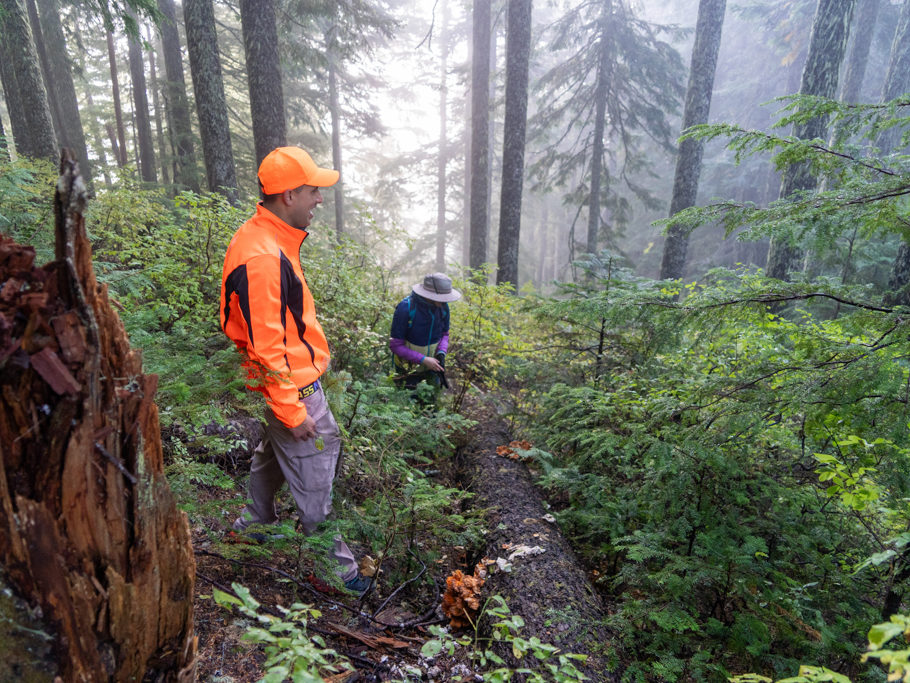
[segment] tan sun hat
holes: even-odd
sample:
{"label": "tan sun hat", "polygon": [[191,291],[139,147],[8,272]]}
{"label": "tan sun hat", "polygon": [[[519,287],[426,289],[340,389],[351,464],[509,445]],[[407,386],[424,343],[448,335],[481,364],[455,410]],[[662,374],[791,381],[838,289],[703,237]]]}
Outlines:
{"label": "tan sun hat", "polygon": [[443,302],[451,302],[460,299],[462,295],[459,291],[453,288],[451,279],[443,273],[432,273],[425,276],[423,282],[413,285],[412,290],[421,297],[434,301]]}

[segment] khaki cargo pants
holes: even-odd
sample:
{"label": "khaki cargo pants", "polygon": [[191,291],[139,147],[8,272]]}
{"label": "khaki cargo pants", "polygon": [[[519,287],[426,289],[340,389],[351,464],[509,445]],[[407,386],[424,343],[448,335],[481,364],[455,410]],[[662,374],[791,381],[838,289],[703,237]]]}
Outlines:
{"label": "khaki cargo pants", "polygon": [[[265,437],[253,454],[248,492],[252,501],[235,525],[240,530],[253,523],[268,524],[278,522],[274,497],[286,480],[295,502],[302,528],[309,535],[331,513],[333,480],[341,446],[340,433],[321,386],[316,392],[302,399],[309,415],[316,423],[317,437],[321,437],[323,444],[322,450],[317,449],[316,438],[298,442],[291,434],[289,429],[267,408]],[[340,535],[336,535],[330,555],[340,566],[336,572],[344,582],[357,576],[358,566],[350,549]]]}

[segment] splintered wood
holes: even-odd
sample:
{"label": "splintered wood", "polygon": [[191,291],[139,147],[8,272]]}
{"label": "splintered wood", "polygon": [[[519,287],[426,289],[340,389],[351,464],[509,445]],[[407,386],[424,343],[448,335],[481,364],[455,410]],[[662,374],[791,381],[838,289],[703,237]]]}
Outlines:
{"label": "splintered wood", "polygon": [[140,355],[132,350],[120,319],[110,306],[106,288],[96,282],[83,222],[85,191],[75,162],[65,155],[56,195],[56,261],[42,267],[34,266],[35,251],[0,235],[0,567],[7,583],[34,609],[39,608],[52,635],[60,678],[67,681],[126,680],[189,681],[194,678],[196,648],[192,604],[195,568],[186,516],[177,509],[164,477],[157,408],[153,402],[158,377],[143,374]]}

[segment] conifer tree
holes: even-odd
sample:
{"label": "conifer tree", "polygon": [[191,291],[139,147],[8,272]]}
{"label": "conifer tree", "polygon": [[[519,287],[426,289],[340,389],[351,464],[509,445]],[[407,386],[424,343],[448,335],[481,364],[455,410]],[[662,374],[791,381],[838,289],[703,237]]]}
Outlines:
{"label": "conifer tree", "polygon": [[287,144],[285,107],[278,44],[277,21],[274,0],[241,0],[240,9],[250,101],[251,118],[257,167],[264,157],[274,149]]}
{"label": "conifer tree", "polygon": [[[676,110],[683,88],[681,82],[682,66],[678,52],[660,36],[671,30],[637,18],[628,0],[586,0],[572,5],[552,27],[548,49],[557,63],[542,76],[535,91],[540,107],[531,122],[537,147],[544,150],[530,167],[538,189],[565,188],[567,201],[589,212],[585,250],[595,254],[605,227],[609,246],[615,247],[619,227],[628,220],[629,204],[611,180],[622,179],[626,188],[642,201],[653,206],[656,201],[647,186],[636,179],[636,172],[646,173],[647,163],[640,152],[646,139],[669,151],[673,149],[667,114]],[[603,207],[611,209],[612,221],[605,221]]]}
{"label": "conifer tree", "polygon": [[[726,0],[701,0],[699,7],[682,128],[686,129],[694,125],[707,123],[710,107],[717,61],[725,12]],[[695,205],[701,167],[703,144],[700,140],[688,139],[681,142],[678,155],[670,211],[671,217],[679,211]],[[683,276],[688,240],[688,233],[679,225],[671,224],[666,235],[659,279],[676,279]]]}
{"label": "conifer tree", "polygon": [[37,0],[37,11],[45,40],[45,45],[48,63],[47,71],[49,88],[54,94],[54,98],[58,105],[60,126],[58,130],[60,145],[71,148],[78,159],[82,175],[87,184],[91,187],[92,169],[87,147],[86,137],[80,113],[73,75],[72,63],[60,16],[61,9],[58,0]]}
{"label": "conifer tree", "polygon": [[54,129],[46,90],[24,3],[20,0],[0,0],[0,40],[3,44],[3,61],[8,63],[16,83],[8,86],[16,90],[20,108],[21,121],[27,131],[27,138],[17,141],[17,151],[26,156],[48,159],[56,163],[58,153],[56,135]]}
{"label": "conifer tree", "polygon": [[524,172],[525,138],[527,121],[528,75],[531,44],[531,22],[532,0],[509,0],[508,7],[506,87],[502,183],[501,188],[497,284],[509,282],[518,288],[518,265],[521,213]]}
{"label": "conifer tree", "polygon": [[873,35],[879,12],[881,0],[859,0],[855,13],[854,24],[851,30],[852,38],[849,51],[847,57],[841,92],[841,101],[850,103],[859,102],[860,98],[860,92],[865,74]]}
{"label": "conifer tree", "polygon": [[138,34],[129,34],[128,39],[128,55],[131,78],[134,110],[133,112],[139,153],[138,158],[141,179],[147,182],[156,182],[157,178],[154,147],[152,137],[150,111],[148,101],[142,46]]}
{"label": "conifer tree", "polygon": [[486,262],[489,219],[490,168],[489,161],[490,135],[489,127],[490,113],[490,100],[489,96],[491,16],[490,0],[474,0],[472,15],[473,34],[472,43],[473,49],[472,66],[471,140],[470,169],[470,228],[469,265],[471,269],[479,269]]}
{"label": "conifer tree", "polygon": [[167,78],[166,85],[168,120],[176,155],[176,168],[175,183],[193,191],[199,192],[199,185],[189,107],[188,103],[176,14],[173,0],[158,0],[158,7],[162,15],[162,19],[159,25]]}
{"label": "conifer tree", "polygon": [[228,117],[212,0],[184,0],[183,5],[188,51],[204,158],[208,190],[223,193],[230,201],[237,201],[237,184]]}
{"label": "conifer tree", "polygon": [[[839,72],[846,48],[855,0],[820,0],[816,11],[810,38],[809,50],[800,85],[800,94],[834,98],[837,92]],[[766,271],[769,276],[782,280],[789,279],[789,273],[798,267],[803,252],[785,236],[776,236],[771,240]],[[785,199],[796,193],[816,189],[817,182],[810,170],[808,161],[792,165],[785,171],[780,190],[780,198]],[[802,139],[827,138],[827,118],[816,117],[806,122],[795,125],[793,135]]]}

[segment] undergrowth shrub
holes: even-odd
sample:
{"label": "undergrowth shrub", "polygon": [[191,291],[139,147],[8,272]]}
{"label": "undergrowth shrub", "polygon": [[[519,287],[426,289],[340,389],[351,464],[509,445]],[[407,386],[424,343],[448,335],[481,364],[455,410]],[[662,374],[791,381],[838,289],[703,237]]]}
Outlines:
{"label": "undergrowth shrub", "polygon": [[[724,680],[730,671],[759,671],[781,676],[805,661],[819,661],[836,670],[855,671],[862,648],[857,636],[871,626],[906,589],[906,561],[896,544],[908,523],[907,326],[899,311],[884,313],[862,305],[867,291],[841,289],[836,295],[859,302],[835,319],[818,319],[809,308],[795,309],[785,317],[771,313],[753,294],[774,287],[757,274],[717,272],[679,303],[657,283],[592,281],[541,309],[540,322],[552,321],[565,343],[552,357],[552,378],[563,368],[581,365],[561,383],[537,385],[525,404],[530,410],[529,429],[546,452],[536,452],[542,483],[560,504],[559,521],[599,574],[598,585],[618,603],[613,619],[625,661],[625,680]],[[574,348],[605,349],[609,358],[580,360]],[[798,299],[819,286],[789,285],[787,294]]]}

